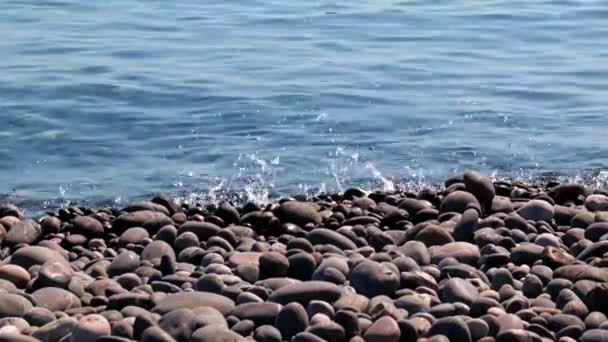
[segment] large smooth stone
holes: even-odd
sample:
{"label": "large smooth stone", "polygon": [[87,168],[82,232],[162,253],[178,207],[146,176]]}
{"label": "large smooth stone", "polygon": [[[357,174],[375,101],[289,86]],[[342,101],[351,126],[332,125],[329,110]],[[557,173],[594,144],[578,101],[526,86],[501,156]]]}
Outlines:
{"label": "large smooth stone", "polygon": [[32,337],[36,338],[44,342],[54,342],[58,341],[72,333],[72,332],[78,324],[78,320],[74,318],[70,317],[64,317],[48,323],[41,327],[32,334]]}
{"label": "large smooth stone", "polygon": [[169,334],[157,326],[151,325],[144,330],[139,339],[139,342],[177,342]]}
{"label": "large smooth stone", "polygon": [[398,289],[400,282],[399,276],[385,265],[372,261],[365,261],[360,263],[350,272],[349,277],[350,283],[358,293],[370,298],[379,295],[391,295]]}
{"label": "large smooth stone", "polygon": [[540,259],[544,250],[544,247],[531,243],[521,243],[513,248],[511,250],[510,258],[513,263],[517,265],[521,265],[525,264],[530,266]]}
{"label": "large smooth stone", "polygon": [[214,342],[218,341],[227,342],[238,342],[244,340],[242,336],[232,331],[225,327],[214,325],[211,325],[198,329],[194,332],[190,338],[189,342]]}
{"label": "large smooth stone", "polygon": [[110,324],[106,318],[100,315],[88,315],[81,318],[78,322],[78,324],[72,333],[72,337],[69,342],[84,342],[95,341],[98,337],[111,335],[112,331]]}
{"label": "large smooth stone", "polygon": [[479,246],[466,242],[457,241],[459,242],[453,242],[440,246],[434,246],[429,248],[429,252],[431,257],[431,263],[438,264],[442,260],[449,257],[454,258],[463,263],[474,266],[478,263],[481,256]]}
{"label": "large smooth stone", "polygon": [[400,329],[396,321],[390,316],[383,316],[383,317],[375,321],[366,331],[364,335],[364,340],[367,342],[399,342],[401,333]]}
{"label": "large smooth stone", "polygon": [[580,197],[586,196],[587,192],[585,188],[582,185],[574,183],[564,183],[556,186],[551,189],[547,194],[554,199],[556,204],[565,204],[568,202],[576,202],[580,200]]}
{"label": "large smooth stone", "polygon": [[90,239],[95,238],[102,237],[104,233],[104,229],[103,225],[99,221],[94,218],[87,216],[77,216],[72,222],[75,233],[81,234],[85,236]]}
{"label": "large smooth stone", "polygon": [[283,307],[277,316],[274,324],[278,329],[285,340],[289,340],[298,333],[305,331],[309,324],[309,319],[305,308],[301,304],[293,302],[288,304]]}
{"label": "large smooth stone", "polygon": [[535,199],[528,202],[517,211],[520,216],[526,220],[537,221],[541,221],[550,222],[553,218],[555,211],[551,204],[543,200],[539,200]]}
{"label": "large smooth stone", "polygon": [[473,194],[479,201],[479,202],[487,205],[492,203],[492,199],[494,198],[496,194],[494,186],[491,179],[475,171],[466,171],[463,176],[464,183],[467,190]]}
{"label": "large smooth stone", "polygon": [[37,306],[46,308],[53,312],[58,311],[64,311],[68,309],[81,307],[81,300],[69,291],[55,287],[46,287],[33,292],[32,296]]}
{"label": "large smooth stone", "polygon": [[146,246],[140,255],[140,259],[152,262],[154,264],[159,264],[163,256],[168,256],[172,260],[176,259],[175,253],[172,247],[164,241],[160,240],[155,240]]}
{"label": "large smooth stone", "polygon": [[27,286],[28,283],[31,279],[30,275],[27,270],[17,265],[8,264],[0,266],[0,279],[3,279],[9,281],[19,288],[23,288]]}
{"label": "large smooth stone", "polygon": [[419,266],[423,266],[431,263],[431,257],[427,248],[422,242],[418,241],[407,241],[401,246],[397,248],[397,251],[401,253],[405,256],[412,258]]}
{"label": "large smooth stone", "polygon": [[462,191],[454,191],[447,195],[442,201],[440,207],[440,213],[449,212],[455,212],[462,213],[466,210],[467,206],[472,205],[476,207],[480,206],[479,202],[476,197],[472,194],[468,192]]}
{"label": "large smooth stone", "polygon": [[72,278],[73,271],[69,267],[63,263],[58,261],[50,260],[42,265],[38,273],[38,276],[36,280],[36,285],[46,287],[50,286],[52,287],[67,288]]}
{"label": "large smooth stone", "polygon": [[259,303],[247,303],[236,306],[231,314],[235,316],[241,320],[250,320],[254,322],[257,326],[269,324],[274,324],[275,320],[279,313],[281,309],[281,305],[276,303],[264,302]]}
{"label": "large smooth stone", "polygon": [[135,271],[140,265],[140,256],[135,253],[131,251],[124,251],[115,258],[109,266],[107,270],[108,275],[111,277],[117,276],[125,273],[129,273]]}
{"label": "large smooth stone", "polygon": [[332,245],[342,250],[350,250],[358,248],[350,239],[343,235],[337,232],[324,228],[316,228],[311,231],[307,236],[308,240],[314,245]]}
{"label": "large smooth stone", "polygon": [[601,194],[593,194],[586,197],[584,205],[588,210],[593,212],[598,211],[608,211],[608,196]]}
{"label": "large smooth stone", "polygon": [[418,232],[415,237],[416,240],[422,242],[428,247],[440,245],[444,245],[455,241],[447,230],[441,226],[432,224],[429,224]]}
{"label": "large smooth stone", "polygon": [[157,305],[151,311],[162,315],[173,310],[181,308],[195,309],[196,307],[209,306],[215,308],[225,316],[233,310],[235,306],[234,302],[230,299],[226,297],[208,292],[185,292],[181,293],[171,294],[160,300]]}
{"label": "large smooth stone", "polygon": [[446,317],[438,319],[435,323],[433,323],[429,332],[429,336],[439,335],[443,335],[447,337],[450,342],[471,342],[472,338],[468,327],[461,319],[453,317]]}
{"label": "large smooth stone", "polygon": [[585,300],[588,303],[590,311],[591,310],[599,311],[605,315],[608,315],[608,284],[602,283],[595,284],[587,294]]}
{"label": "large smooth stone", "polygon": [[588,246],[582,251],[577,255],[577,259],[582,260],[586,260],[593,257],[601,257],[608,252],[608,240],[603,240],[605,241],[601,241],[593,243]]}
{"label": "large smooth stone", "polygon": [[176,309],[162,316],[158,326],[166,332],[178,342],[187,342],[192,334],[195,327],[195,315],[193,311],[188,309]]}
{"label": "large smooth stone", "polygon": [[228,327],[226,320],[220,311],[212,307],[208,306],[199,307],[192,309],[192,311],[196,317],[195,321],[198,328],[203,327],[209,325],[218,325]]}
{"label": "large smooth stone", "polygon": [[467,209],[462,215],[459,221],[454,228],[453,232],[454,240],[459,241],[469,242],[473,241],[474,233],[478,226],[479,216],[479,212],[475,209]]}
{"label": "large smooth stone", "polygon": [[608,270],[592,266],[576,264],[577,265],[568,265],[557,268],[554,272],[553,275],[554,278],[564,278],[575,282],[579,280],[591,280],[601,282],[608,282]]}
{"label": "large smooth stone", "polygon": [[305,282],[297,283],[279,288],[270,295],[269,300],[284,305],[293,302],[297,302],[305,306],[312,300],[319,300],[331,303],[335,302],[340,296],[340,288],[336,285],[332,283],[323,281],[307,281]]}
{"label": "large smooth stone", "polygon": [[580,342],[604,342],[608,341],[608,330],[602,329],[592,329],[584,332],[580,338]]}
{"label": "large smooth stone", "polygon": [[119,236],[118,242],[120,246],[125,246],[129,244],[139,244],[145,239],[149,238],[149,234],[147,230],[143,228],[139,227],[134,227],[128,229]]}
{"label": "large smooth stone", "polygon": [[443,283],[440,287],[440,294],[443,302],[452,303],[460,302],[470,306],[475,300],[479,296],[477,288],[470,283],[466,280],[459,278],[452,278]]}
{"label": "large smooth stone", "polygon": [[12,255],[10,259],[10,263],[17,265],[27,270],[32,266],[37,265],[41,265],[50,260],[58,261],[62,263],[68,267],[70,267],[66,259],[58,252],[54,250],[45,247],[35,246],[28,246],[19,249]]}
{"label": "large smooth stone", "polygon": [[161,227],[168,224],[172,224],[172,220],[165,215],[164,213],[150,210],[142,210],[123,214],[117,217],[112,224],[112,230],[120,234],[121,234],[128,229],[134,227],[141,227],[146,228],[151,225],[154,226],[153,233],[155,233]]}
{"label": "large smooth stone", "polygon": [[221,229],[220,227],[212,223],[208,222],[191,221],[187,221],[180,226],[177,231],[178,236],[184,233],[189,232],[194,233],[198,237],[199,241],[207,241],[211,237],[217,235]]}
{"label": "large smooth stone", "polygon": [[0,318],[9,317],[22,317],[33,308],[32,303],[28,300],[20,295],[7,293],[0,293]]}
{"label": "large smooth stone", "polygon": [[8,231],[2,242],[3,245],[12,246],[22,243],[28,244],[32,244],[38,240],[42,237],[42,230],[40,226],[37,222],[30,220],[23,220],[13,225]]}
{"label": "large smooth stone", "polygon": [[277,213],[277,218],[283,223],[293,223],[302,227],[309,223],[316,225],[321,223],[321,217],[313,205],[309,203],[296,201],[287,201],[279,206]]}

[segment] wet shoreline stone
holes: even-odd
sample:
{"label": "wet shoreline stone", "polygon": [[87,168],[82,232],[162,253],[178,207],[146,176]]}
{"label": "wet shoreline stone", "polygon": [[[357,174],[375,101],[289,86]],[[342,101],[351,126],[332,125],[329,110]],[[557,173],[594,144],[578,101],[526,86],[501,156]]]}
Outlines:
{"label": "wet shoreline stone", "polygon": [[35,220],[13,205],[0,205],[0,340],[5,341],[279,341],[554,341],[608,341],[608,199],[607,194],[572,183],[523,184],[519,182],[495,181],[477,172],[469,171],[445,181],[446,188],[384,193],[351,188],[340,194],[323,194],[282,199],[275,203],[242,203],[181,204],[164,194],[120,208],[67,207]]}

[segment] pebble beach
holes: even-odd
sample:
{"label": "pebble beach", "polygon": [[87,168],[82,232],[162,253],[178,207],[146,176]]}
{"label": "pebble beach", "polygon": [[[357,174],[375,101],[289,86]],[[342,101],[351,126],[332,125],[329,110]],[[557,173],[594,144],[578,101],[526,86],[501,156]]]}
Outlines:
{"label": "pebble beach", "polygon": [[342,192],[284,198],[272,203],[244,203],[180,204],[164,193],[120,208],[65,207],[32,220],[19,208],[8,203],[0,207],[1,264],[0,269],[0,341],[142,342],[283,341],[451,342],[572,341],[594,342],[608,341],[608,194],[576,183],[549,182],[532,185],[514,181],[495,181],[477,172],[468,171],[445,180],[444,187],[413,192],[373,192],[351,187]]}

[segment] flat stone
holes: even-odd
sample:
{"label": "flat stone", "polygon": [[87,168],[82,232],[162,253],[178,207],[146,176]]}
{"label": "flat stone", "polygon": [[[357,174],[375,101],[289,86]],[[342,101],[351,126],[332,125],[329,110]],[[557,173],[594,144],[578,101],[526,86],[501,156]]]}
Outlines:
{"label": "flat stone", "polygon": [[459,241],[457,242],[453,242],[440,246],[434,246],[429,248],[428,250],[430,254],[432,263],[437,264],[442,260],[449,257],[454,258],[459,261],[466,264],[476,266],[481,257],[479,247],[473,244],[466,242]]}
{"label": "flat stone", "polygon": [[324,228],[317,228],[309,232],[307,236],[308,240],[314,245],[332,245],[342,250],[349,250],[356,249],[357,247],[354,242],[353,242],[345,236],[341,234],[331,230]]}
{"label": "flat stone", "polygon": [[207,306],[213,307],[225,315],[229,314],[233,310],[235,306],[233,301],[226,297],[208,292],[186,292],[182,293],[171,294],[163,299],[153,308],[152,312],[154,312],[162,315],[175,309],[184,308],[194,309],[198,307]]}
{"label": "flat stone", "polygon": [[284,305],[294,302],[297,302],[305,306],[312,300],[320,300],[332,303],[336,301],[340,296],[340,289],[335,284],[322,281],[304,281],[306,282],[297,283],[279,288],[271,294],[269,300]]}

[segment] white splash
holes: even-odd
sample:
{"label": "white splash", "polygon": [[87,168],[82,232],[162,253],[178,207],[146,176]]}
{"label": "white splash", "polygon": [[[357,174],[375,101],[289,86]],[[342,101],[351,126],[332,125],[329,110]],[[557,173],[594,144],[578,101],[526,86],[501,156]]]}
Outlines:
{"label": "white splash", "polygon": [[373,163],[368,161],[367,163],[366,161],[366,168],[369,169],[374,177],[375,178],[381,181],[383,185],[383,191],[388,192],[394,192],[395,190],[395,186],[393,182],[387,178],[383,176],[379,170],[373,165]]}

